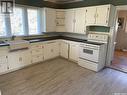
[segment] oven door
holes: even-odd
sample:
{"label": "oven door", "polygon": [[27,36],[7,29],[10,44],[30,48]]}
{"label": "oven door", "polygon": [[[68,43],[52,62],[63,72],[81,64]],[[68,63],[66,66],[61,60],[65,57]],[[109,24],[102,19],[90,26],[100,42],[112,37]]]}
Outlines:
{"label": "oven door", "polygon": [[80,55],[79,53],[80,58],[90,61],[98,63],[99,61],[99,48],[87,46],[80,46]]}

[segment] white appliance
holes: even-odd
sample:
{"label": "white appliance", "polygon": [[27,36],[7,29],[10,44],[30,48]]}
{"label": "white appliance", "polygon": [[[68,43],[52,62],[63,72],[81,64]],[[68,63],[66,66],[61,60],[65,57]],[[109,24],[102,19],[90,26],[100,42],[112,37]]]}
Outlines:
{"label": "white appliance", "polygon": [[105,64],[106,57],[107,45],[108,39],[108,35],[96,34],[88,34],[88,42],[86,43],[80,44],[79,54],[79,58],[78,63],[79,65],[86,68],[97,72],[103,68],[104,68]]}

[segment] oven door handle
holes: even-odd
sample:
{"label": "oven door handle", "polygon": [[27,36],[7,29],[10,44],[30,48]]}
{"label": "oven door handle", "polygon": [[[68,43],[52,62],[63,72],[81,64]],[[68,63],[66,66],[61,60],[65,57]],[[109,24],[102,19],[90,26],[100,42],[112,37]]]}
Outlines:
{"label": "oven door handle", "polygon": [[87,47],[82,46],[82,49],[94,50],[99,50],[99,48]]}

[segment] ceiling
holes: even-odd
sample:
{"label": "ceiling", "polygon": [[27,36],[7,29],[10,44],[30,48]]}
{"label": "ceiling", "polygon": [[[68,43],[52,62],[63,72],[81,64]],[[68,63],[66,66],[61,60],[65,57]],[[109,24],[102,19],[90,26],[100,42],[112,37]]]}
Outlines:
{"label": "ceiling", "polygon": [[57,3],[69,3],[82,1],[84,0],[43,0],[46,1]]}

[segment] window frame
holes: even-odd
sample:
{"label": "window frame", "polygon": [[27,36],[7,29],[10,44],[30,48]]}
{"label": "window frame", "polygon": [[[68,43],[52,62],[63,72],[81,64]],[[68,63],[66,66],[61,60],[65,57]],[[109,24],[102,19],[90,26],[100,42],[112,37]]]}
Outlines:
{"label": "window frame", "polygon": [[[43,25],[42,27],[43,23],[42,21],[43,17],[42,14],[43,8],[31,6],[22,5],[16,4],[15,5],[14,9],[15,8],[21,8],[22,10],[22,16],[23,30],[23,35],[15,35],[16,36],[20,36],[18,37],[23,36],[34,36],[43,34],[43,27],[42,29]],[[29,34],[29,30],[28,19],[28,14],[27,9],[37,9],[37,32],[39,33],[35,34]],[[3,36],[5,35],[1,36],[0,37],[1,38],[9,37],[14,36],[12,35],[11,22],[11,16],[9,16],[14,14],[9,14],[5,16],[4,14],[0,14],[0,15],[4,15],[5,23],[4,21],[5,25],[5,31],[6,33],[5,34],[7,35]]]}
{"label": "window frame", "polygon": [[[17,8],[21,8],[22,12],[22,14],[21,19],[22,17],[22,24],[23,22],[22,26],[23,24],[22,29],[23,34],[21,35],[13,35],[15,36],[24,36],[25,35],[24,24],[25,23],[24,20],[24,14],[23,10],[24,12],[23,7],[17,6],[14,7]],[[10,21],[11,33],[12,37],[13,36],[12,29],[12,27],[11,22],[12,24],[11,19],[11,15],[15,15],[13,14],[11,14],[10,17]]]}

